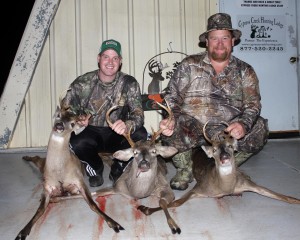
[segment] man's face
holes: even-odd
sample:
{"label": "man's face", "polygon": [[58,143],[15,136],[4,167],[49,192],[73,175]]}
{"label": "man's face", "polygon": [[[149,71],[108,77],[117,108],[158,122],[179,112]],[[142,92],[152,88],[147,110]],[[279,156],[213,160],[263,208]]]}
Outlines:
{"label": "man's face", "polygon": [[230,31],[226,30],[215,30],[208,33],[208,37],[206,41],[206,44],[209,57],[213,60],[218,62],[222,62],[228,60],[232,51],[232,47],[234,46],[234,40],[235,40],[232,36]]}
{"label": "man's face", "polygon": [[118,71],[122,61],[122,59],[113,49],[109,49],[105,51],[100,55],[98,55],[98,61],[100,70],[100,74],[103,79],[101,80],[106,80],[106,78],[113,80],[114,79],[116,74]]}

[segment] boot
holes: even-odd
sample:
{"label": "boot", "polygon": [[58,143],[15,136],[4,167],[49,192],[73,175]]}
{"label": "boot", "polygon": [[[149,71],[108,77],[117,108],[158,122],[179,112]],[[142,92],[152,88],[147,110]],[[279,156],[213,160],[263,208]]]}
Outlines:
{"label": "boot", "polygon": [[105,167],[103,167],[97,170],[95,170],[96,174],[97,175],[91,176],[89,178],[89,183],[91,187],[97,187],[102,185],[104,181],[103,178],[102,173],[103,175],[103,168]]}
{"label": "boot", "polygon": [[116,159],[113,159],[113,162],[111,166],[111,170],[109,176],[109,178],[114,184],[117,180],[122,174],[125,168],[128,164],[130,161],[130,160],[126,162],[127,161],[120,161]]}
{"label": "boot", "polygon": [[239,152],[237,152],[234,154],[236,166],[240,167],[238,166],[240,166],[250,158],[253,154],[254,153]]}
{"label": "boot", "polygon": [[191,157],[192,153],[192,150],[188,150],[188,151],[176,154],[172,159],[173,161],[174,166],[177,168],[177,172],[175,176],[171,179],[170,184],[171,188],[177,190],[183,190],[187,189],[189,184],[193,181],[192,166],[192,161]]}

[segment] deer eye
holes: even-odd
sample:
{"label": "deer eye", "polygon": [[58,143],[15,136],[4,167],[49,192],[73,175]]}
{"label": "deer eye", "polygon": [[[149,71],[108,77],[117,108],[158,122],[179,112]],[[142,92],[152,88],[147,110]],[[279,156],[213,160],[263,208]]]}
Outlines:
{"label": "deer eye", "polygon": [[72,129],[75,125],[75,123],[71,123],[71,124]]}
{"label": "deer eye", "polygon": [[156,154],[156,149],[154,149],[153,148],[152,153]]}
{"label": "deer eye", "polygon": [[135,155],[137,155],[138,154],[136,150],[134,150],[133,153]]}

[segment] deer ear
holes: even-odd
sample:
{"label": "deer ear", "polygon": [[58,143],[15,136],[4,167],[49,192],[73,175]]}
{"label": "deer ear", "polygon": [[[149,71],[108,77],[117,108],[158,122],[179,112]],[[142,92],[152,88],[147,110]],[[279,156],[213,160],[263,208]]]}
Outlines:
{"label": "deer ear", "polygon": [[163,158],[167,158],[172,156],[178,152],[178,151],[175,147],[167,146],[162,146],[158,145],[155,147],[157,151],[157,154],[162,156]]}
{"label": "deer ear", "polygon": [[60,112],[60,108],[61,107],[57,106],[56,110],[53,116],[54,120],[55,118],[59,118],[60,116],[61,110]]}
{"label": "deer ear", "polygon": [[203,146],[205,145],[201,146],[201,147],[205,152],[208,157],[211,158],[213,157],[213,147],[211,146]]}
{"label": "deer ear", "polygon": [[131,148],[127,148],[129,149],[120,150],[115,152],[113,155],[114,158],[124,161],[127,161],[133,157],[133,152]]}

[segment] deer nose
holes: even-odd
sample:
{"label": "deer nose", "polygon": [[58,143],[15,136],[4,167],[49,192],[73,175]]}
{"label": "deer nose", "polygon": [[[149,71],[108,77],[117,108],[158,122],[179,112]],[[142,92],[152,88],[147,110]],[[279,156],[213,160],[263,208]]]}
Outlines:
{"label": "deer nose", "polygon": [[230,155],[223,146],[222,148],[221,146],[220,159],[222,161],[226,160],[230,158]]}
{"label": "deer nose", "polygon": [[220,160],[222,160],[222,161],[230,158],[230,154],[226,152],[222,152],[220,155]]}
{"label": "deer nose", "polygon": [[144,160],[140,161],[139,165],[138,165],[140,169],[145,170],[150,168],[150,163],[146,160],[142,159]]}
{"label": "deer nose", "polygon": [[64,126],[62,122],[59,122],[54,125],[54,130],[57,131],[64,131]]}

